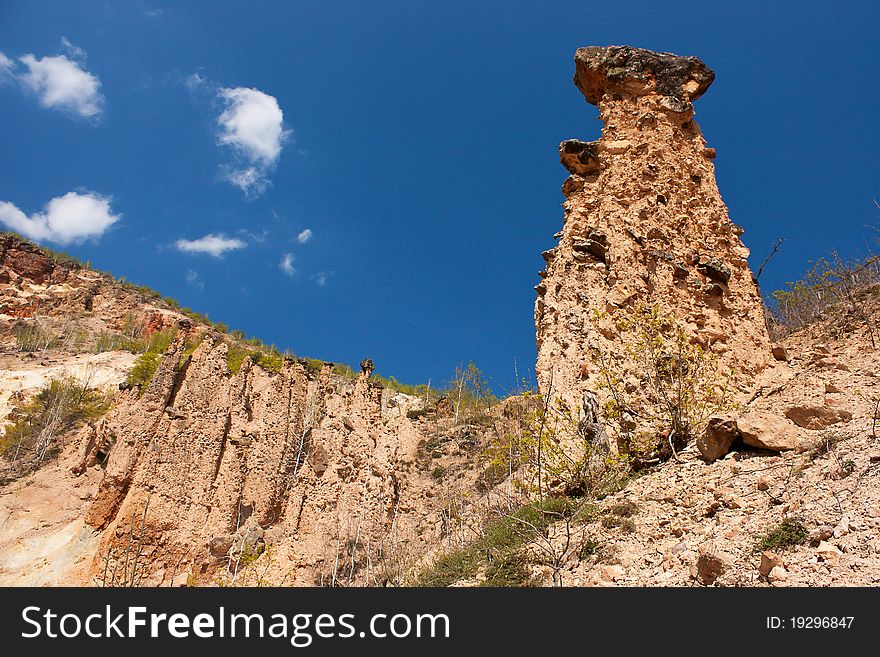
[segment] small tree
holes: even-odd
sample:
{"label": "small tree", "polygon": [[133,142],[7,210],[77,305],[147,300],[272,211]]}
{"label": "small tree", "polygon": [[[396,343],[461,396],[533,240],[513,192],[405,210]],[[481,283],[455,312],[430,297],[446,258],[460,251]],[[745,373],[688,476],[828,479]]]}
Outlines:
{"label": "small tree", "polygon": [[79,422],[97,419],[110,409],[110,398],[103,392],[90,388],[87,382],[83,383],[70,375],[51,380],[28,402],[11,414],[12,422],[6,425],[4,433],[0,438],[0,452],[6,456],[16,473],[20,474],[35,469],[58,453],[60,446],[60,437]]}
{"label": "small tree", "polygon": [[491,410],[492,404],[498,400],[492,393],[482,372],[474,363],[469,361],[466,367],[460,366],[456,368],[454,378],[450,383],[446,395],[454,402],[455,415],[454,420],[456,424],[463,413],[471,415]]}
{"label": "small tree", "polygon": [[[733,399],[733,370],[722,368],[715,353],[690,338],[682,326],[657,306],[641,306],[628,318],[617,322],[623,350],[616,355],[606,354],[596,347],[593,356],[599,372],[598,388],[607,394],[600,411],[621,448],[637,460],[650,460],[672,456],[703,428],[711,416],[733,410],[736,405]],[[638,378],[638,385],[626,386],[626,361],[637,368],[629,374]],[[603,317],[597,314],[596,322]]]}
{"label": "small tree", "polygon": [[484,455],[488,463],[485,473],[492,473],[493,478],[518,474],[515,485],[527,495],[536,495],[541,501],[547,493],[562,494],[566,496],[594,498],[611,489],[626,471],[626,459],[610,451],[595,425],[561,399],[552,397],[552,388],[547,396],[530,393],[524,395],[524,409],[516,430],[494,434]]}

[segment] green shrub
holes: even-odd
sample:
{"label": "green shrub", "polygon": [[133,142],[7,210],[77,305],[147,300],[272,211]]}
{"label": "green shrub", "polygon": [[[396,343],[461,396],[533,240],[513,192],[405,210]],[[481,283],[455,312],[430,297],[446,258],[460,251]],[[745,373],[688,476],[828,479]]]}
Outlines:
{"label": "green shrub", "polygon": [[341,363],[334,363],[331,368],[331,374],[341,377],[348,380],[353,380],[357,378],[357,373],[348,365]]}
{"label": "green shrub", "polygon": [[110,408],[110,398],[102,392],[90,388],[73,377],[62,377],[50,380],[28,403],[12,412],[13,421],[5,427],[5,431],[0,440],[0,452],[8,458],[19,473],[35,468],[56,455],[59,448],[57,438],[79,422],[97,419]]}
{"label": "green shrub", "polygon": [[574,518],[585,509],[578,501],[564,498],[546,498],[542,507],[538,501],[523,506],[511,514],[504,515],[486,525],[480,538],[465,546],[441,556],[416,579],[417,586],[444,587],[463,579],[474,578],[481,569],[485,569],[486,579],[480,586],[529,586],[532,582],[523,547],[544,532],[552,524],[564,518]]}
{"label": "green shrub", "polygon": [[255,352],[255,359],[258,365],[272,372],[280,372],[283,366],[285,356],[276,349],[273,349],[267,352]]}
{"label": "green shrub", "polygon": [[622,518],[627,518],[632,516],[638,511],[638,505],[631,501],[625,501],[609,507],[609,512],[612,514]]}
{"label": "green shrub", "polygon": [[578,556],[580,560],[584,560],[590,558],[599,554],[602,549],[602,545],[592,538],[586,538],[578,550]]}
{"label": "green shrub", "polygon": [[[658,306],[639,305],[627,318],[617,319],[614,323],[616,331],[621,335],[621,351],[604,353],[599,347],[593,350],[592,361],[598,373],[597,387],[605,392],[606,398],[600,409],[605,428],[637,466],[669,458],[703,430],[709,417],[734,410],[736,406],[734,395],[734,371],[720,365],[717,354],[709,348],[693,342],[685,327],[675,316]],[[634,374],[642,384],[631,388],[625,384],[627,362],[637,364]],[[596,312],[592,318],[595,329],[601,332],[604,322],[611,321],[605,313]]]}
{"label": "green shrub", "polygon": [[17,327],[14,331],[17,345],[20,351],[27,352],[32,352],[41,351],[53,345],[55,341],[54,337],[48,328],[39,320],[35,320],[31,323]]}
{"label": "green shrub", "polygon": [[168,350],[175,338],[177,333],[176,328],[167,328],[157,332],[145,339],[145,351],[152,353],[163,354]]}
{"label": "green shrub", "polygon": [[135,361],[132,368],[129,373],[126,380],[129,385],[138,387],[141,394],[145,391],[150,382],[151,382],[161,360],[161,356],[157,353],[153,352],[147,352],[140,355]]}
{"label": "green shrub", "polygon": [[504,553],[491,560],[486,570],[486,580],[480,585],[486,587],[523,587],[531,585],[533,579],[529,568],[529,564],[523,550],[514,550]]}
{"label": "green shrub", "polygon": [[802,544],[808,539],[808,533],[804,526],[798,521],[794,519],[787,518],[774,528],[770,529],[758,542],[756,546],[756,551],[760,551],[778,549],[784,549]]}
{"label": "green shrub", "polygon": [[318,376],[323,368],[323,361],[316,359],[304,358],[299,361],[312,376]]}
{"label": "green shrub", "polygon": [[233,375],[239,371],[245,359],[250,356],[256,357],[257,353],[253,349],[248,349],[237,343],[233,343],[228,346],[227,363],[229,370]]}
{"label": "green shrub", "polygon": [[488,464],[486,468],[479,474],[475,482],[475,486],[478,491],[485,493],[491,490],[496,486],[504,481],[510,475],[510,469],[508,464],[500,461],[493,461]]}

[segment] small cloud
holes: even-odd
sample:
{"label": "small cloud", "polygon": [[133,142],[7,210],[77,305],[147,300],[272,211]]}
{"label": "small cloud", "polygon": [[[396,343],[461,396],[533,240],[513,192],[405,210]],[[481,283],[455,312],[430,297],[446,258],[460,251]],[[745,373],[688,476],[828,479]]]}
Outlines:
{"label": "small cloud", "polygon": [[185,280],[187,284],[198,289],[204,289],[204,283],[197,272],[191,269],[188,269],[185,275]]}
{"label": "small cloud", "polygon": [[262,195],[270,184],[265,172],[255,167],[249,167],[245,169],[226,171],[223,177],[228,181],[240,189],[249,197],[256,197]]}
{"label": "small cloud", "polygon": [[293,276],[295,272],[295,269],[293,265],[294,261],[294,257],[291,253],[287,253],[283,255],[279,267],[287,276]]}
{"label": "small cloud", "polygon": [[15,77],[12,71],[14,64],[12,60],[7,57],[4,53],[0,52],[0,84]]}
{"label": "small cloud", "polygon": [[199,89],[205,86],[207,83],[206,79],[196,72],[190,75],[184,80],[184,84],[192,91]]}
{"label": "small cloud", "polygon": [[44,212],[28,216],[11,202],[0,202],[0,222],[9,228],[35,241],[48,241],[64,245],[81,243],[90,238],[99,239],[111,225],[120,219],[120,215],[113,214],[110,208],[111,199],[91,192],[84,193],[70,192],[63,196],[54,198],[47,203]]}
{"label": "small cloud", "polygon": [[209,234],[194,240],[178,239],[175,243],[175,247],[182,252],[198,254],[205,253],[218,258],[222,257],[225,252],[244,248],[248,245],[243,241],[236,238],[229,238],[222,234]]}
{"label": "small cloud", "polygon": [[321,271],[312,276],[312,280],[320,287],[325,287],[329,279],[333,274],[333,272],[327,272]]}
{"label": "small cloud", "polygon": [[220,88],[219,95],[226,103],[226,108],[217,120],[221,131],[218,137],[221,144],[231,145],[252,162],[270,165],[277,161],[289,132],[283,129],[283,114],[275,97],[253,88],[236,87],[238,88]]}
{"label": "small cloud", "polygon": [[261,233],[259,234],[254,233],[245,229],[239,229],[237,233],[246,237],[254,242],[259,243],[265,243],[268,237],[269,233],[268,229],[263,229]]}
{"label": "small cloud", "polygon": [[[28,70],[16,75],[25,87],[35,94],[40,105],[46,108],[58,109],[83,118],[95,119],[102,111],[105,98],[100,92],[101,82],[97,77],[82,68],[79,63],[63,55],[38,58],[31,54],[26,54],[18,59]],[[76,50],[78,59],[85,59],[85,52],[69,43],[66,39],[62,41]]]}
{"label": "small cloud", "polygon": [[218,118],[218,144],[233,147],[241,166],[231,167],[225,178],[250,196],[257,196],[263,193],[269,184],[268,175],[279,159],[284,144],[292,132],[283,128],[283,113],[276,98],[254,88],[237,87],[233,88],[220,88],[218,94],[225,104],[225,108]]}
{"label": "small cloud", "polygon": [[151,18],[158,18],[162,16],[164,12],[162,8],[155,8],[153,9],[144,9],[143,12],[144,15]]}
{"label": "small cloud", "polygon": [[296,239],[300,244],[304,244],[310,240],[313,236],[313,232],[310,228],[306,228],[298,234]]}
{"label": "small cloud", "polygon": [[81,48],[74,45],[64,36],[62,36],[61,41],[63,47],[70,57],[80,60],[85,60],[87,57],[87,53]]}

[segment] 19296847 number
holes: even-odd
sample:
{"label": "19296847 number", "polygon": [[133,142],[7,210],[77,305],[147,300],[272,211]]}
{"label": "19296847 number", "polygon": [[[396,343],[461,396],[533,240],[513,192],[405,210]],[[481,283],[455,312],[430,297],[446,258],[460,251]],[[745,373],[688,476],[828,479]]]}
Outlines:
{"label": "19296847 number", "polygon": [[784,618],[773,616],[769,616],[766,620],[766,625],[767,629],[850,629],[853,625],[855,616],[842,616],[838,617],[834,616],[795,616]]}

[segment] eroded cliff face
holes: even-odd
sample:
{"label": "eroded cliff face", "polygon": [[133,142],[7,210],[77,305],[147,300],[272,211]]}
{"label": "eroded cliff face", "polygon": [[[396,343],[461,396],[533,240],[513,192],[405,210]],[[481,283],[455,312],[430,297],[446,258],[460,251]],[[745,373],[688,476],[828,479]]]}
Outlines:
{"label": "eroded cliff face", "polygon": [[[48,252],[12,235],[0,235],[0,424],[53,378],[72,375],[106,392],[113,409],[101,419],[56,436],[58,456],[27,475],[17,471],[0,455],[0,584],[74,585],[378,585],[403,581],[459,531],[476,524],[465,504],[480,470],[471,464],[489,429],[424,409],[424,400],[386,389],[370,380],[373,364],[366,359],[356,380],[333,372],[330,362],[317,372],[312,362],[287,358],[278,372],[247,359],[233,374],[227,352],[235,340],[188,318],[151,293]],[[142,339],[169,327],[177,334],[144,391],[125,383],[136,354],[98,346],[100,336],[122,337],[132,330]],[[39,347],[24,349],[20,344],[21,331],[44,335]],[[449,508],[459,505],[453,522]]]}
{"label": "eroded cliff face", "polygon": [[[301,364],[289,360],[279,373],[267,372],[247,360],[234,376],[228,374],[225,344],[207,337],[190,357],[183,356],[183,333],[163,359],[156,376],[140,398],[135,393],[97,427],[83,466],[84,470],[109,453],[104,476],[85,521],[105,533],[92,570],[97,575],[105,570],[108,553],[112,572],[126,557],[133,518],[136,538],[143,547],[144,583],[158,584],[184,580],[210,582],[234,572],[237,561],[249,561],[270,545],[288,584],[331,583],[335,560],[347,561],[371,540],[375,546],[407,520],[407,483],[398,477],[402,462],[415,460],[420,435],[406,417],[382,418],[381,389],[370,385],[365,371],[354,384],[331,383],[329,365],[314,379]],[[363,583],[365,579],[344,562],[335,574],[350,583]],[[278,573],[270,573],[266,582],[281,583]]]}
{"label": "eroded cliff face", "polygon": [[[675,316],[693,339],[712,350],[743,379],[761,370],[769,361],[769,343],[760,294],[747,263],[749,251],[740,240],[742,228],[731,222],[714,180],[714,149],[708,147],[695,120],[692,102],[706,91],[715,76],[699,59],[621,46],[578,48],[574,81],[589,103],[598,106],[603,127],[601,140],[593,142],[570,140],[560,144],[560,160],[571,174],[563,185],[565,220],[556,246],[542,254],[546,262],[535,306],[538,356],[536,369],[539,386],[545,394],[550,390],[576,407],[585,391],[596,389],[596,368],[591,349],[599,347],[604,353],[619,353],[619,322],[641,304],[656,305]],[[636,364],[629,364],[632,384],[637,385]]]}

